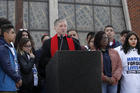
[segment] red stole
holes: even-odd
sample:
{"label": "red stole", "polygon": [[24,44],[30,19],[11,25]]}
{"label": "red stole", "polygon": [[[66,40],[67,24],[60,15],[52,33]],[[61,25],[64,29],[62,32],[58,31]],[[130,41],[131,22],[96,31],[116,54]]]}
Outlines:
{"label": "red stole", "polygon": [[[51,56],[52,58],[58,49],[58,42],[57,33],[53,38],[52,36],[51,43]],[[67,35],[65,35],[66,37],[69,49],[70,50],[75,50],[74,42],[73,42],[72,38],[68,38]]]}

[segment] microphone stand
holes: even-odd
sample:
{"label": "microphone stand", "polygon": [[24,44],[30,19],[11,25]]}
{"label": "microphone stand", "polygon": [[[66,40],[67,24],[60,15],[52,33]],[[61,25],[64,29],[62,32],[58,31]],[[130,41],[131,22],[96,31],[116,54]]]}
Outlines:
{"label": "microphone stand", "polygon": [[63,35],[60,35],[60,37],[61,41],[59,50],[61,51],[62,50],[63,40]]}

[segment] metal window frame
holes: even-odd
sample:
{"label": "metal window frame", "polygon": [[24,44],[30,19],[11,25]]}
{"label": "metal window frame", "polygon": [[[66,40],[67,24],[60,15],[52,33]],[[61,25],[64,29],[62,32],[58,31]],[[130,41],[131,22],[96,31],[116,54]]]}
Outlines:
{"label": "metal window frame", "polygon": [[[95,32],[95,26],[94,21],[95,23],[95,18],[94,11],[95,13],[94,8],[94,6],[100,6],[105,7],[109,7],[110,13],[110,23],[112,26],[112,13],[111,15],[112,10],[111,12],[112,7],[121,8],[123,9],[123,5],[124,6],[122,2],[121,1],[122,5],[113,5],[115,4],[112,5],[110,0],[109,0],[109,4],[105,5],[106,4],[96,4],[95,5],[94,0],[92,0],[92,3],[80,3],[75,1],[77,0],[74,0],[74,2],[58,1],[58,4],[73,4],[74,6],[74,11],[75,15],[74,13],[75,17],[75,22],[76,24],[76,5],[85,5],[92,6],[93,18],[93,29]],[[88,30],[87,31],[77,30],[77,25],[75,24],[75,29],[79,32],[84,32],[82,33],[88,32],[92,32]],[[126,20],[124,20],[125,22],[125,27],[127,27],[126,24]],[[116,34],[119,34],[121,32],[116,32]],[[124,16],[124,11],[123,14]],[[124,0],[120,0],[122,1]]]}

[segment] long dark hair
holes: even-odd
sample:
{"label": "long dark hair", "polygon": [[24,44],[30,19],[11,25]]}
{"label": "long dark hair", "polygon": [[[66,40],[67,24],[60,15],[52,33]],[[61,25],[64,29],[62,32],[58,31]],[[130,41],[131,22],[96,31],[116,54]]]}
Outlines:
{"label": "long dark hair", "polygon": [[18,53],[23,54],[25,52],[22,50],[24,45],[28,43],[30,40],[30,42],[32,41],[28,38],[21,38],[17,47],[17,51]]}
{"label": "long dark hair", "polygon": [[[94,38],[95,38],[95,36],[91,36],[89,39],[88,44],[89,49],[90,48],[89,43],[90,45],[90,41]],[[94,45],[94,42],[93,43]]]}
{"label": "long dark hair", "polygon": [[131,36],[134,35],[135,35],[137,39],[137,43],[135,48],[138,49],[138,54],[140,54],[140,45],[139,38],[136,33],[131,31],[131,32],[128,33],[126,37],[125,41],[122,47],[123,50],[126,55],[131,48],[133,48],[129,45],[129,41],[128,41]]}
{"label": "long dark hair", "polygon": [[94,40],[94,45],[96,49],[97,51],[97,49],[101,49],[101,41],[104,34],[107,34],[103,31],[100,31],[96,33]]}
{"label": "long dark hair", "polygon": [[27,30],[21,29],[23,30],[19,30],[16,36],[16,37],[14,45],[17,50],[18,43],[20,42],[20,41],[22,37],[22,33],[25,32],[28,34],[28,38],[29,38],[32,44],[33,49],[34,51],[34,42],[32,38],[32,37],[28,31],[29,30]]}

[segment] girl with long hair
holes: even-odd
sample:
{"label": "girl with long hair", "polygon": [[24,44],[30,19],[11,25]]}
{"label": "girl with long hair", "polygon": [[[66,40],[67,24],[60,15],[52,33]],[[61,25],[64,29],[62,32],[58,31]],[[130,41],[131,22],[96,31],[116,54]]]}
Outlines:
{"label": "girl with long hair", "polygon": [[121,89],[120,93],[140,93],[140,82],[139,84],[140,80],[140,44],[138,35],[134,32],[133,33],[132,31],[128,33],[126,37],[125,41],[122,47],[123,53],[121,53],[121,56],[123,68],[121,83]]}

